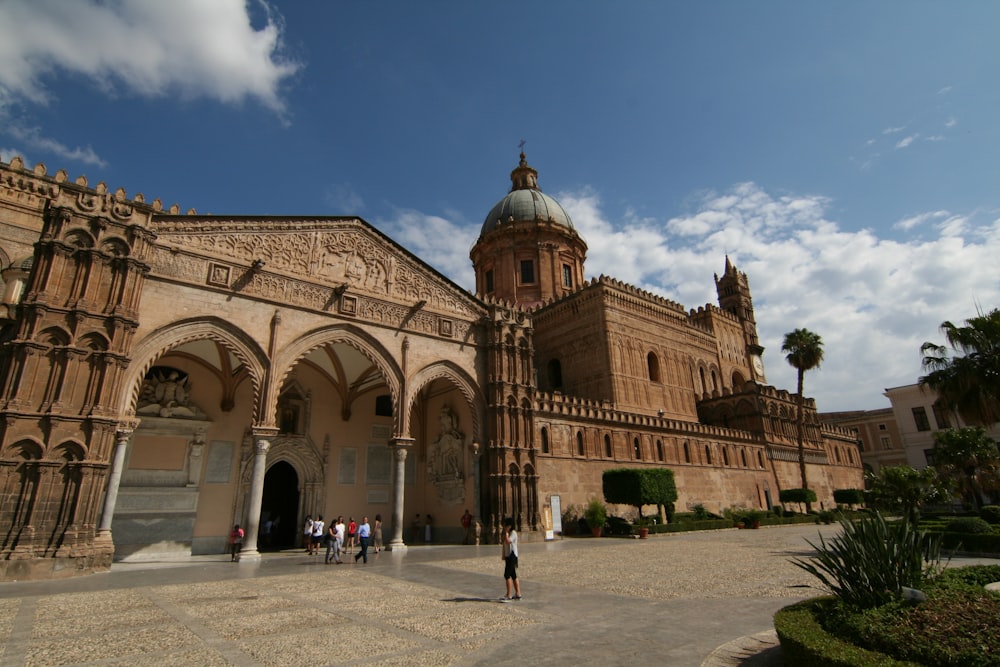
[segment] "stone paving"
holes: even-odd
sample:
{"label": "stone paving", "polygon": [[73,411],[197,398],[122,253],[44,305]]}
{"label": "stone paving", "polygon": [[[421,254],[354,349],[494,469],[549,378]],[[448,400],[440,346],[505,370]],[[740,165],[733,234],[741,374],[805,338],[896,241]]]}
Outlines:
{"label": "stone paving", "polygon": [[323,565],[323,559],[298,552],[266,554],[260,562],[231,564],[227,556],[193,558],[180,563],[117,563],[110,573],[58,581],[0,583],[0,666],[71,665],[489,665],[525,662],[538,664],[781,665],[773,644],[771,617],[777,609],[816,592],[809,575],[790,564],[788,558],[812,553],[805,540],[833,534],[837,527],[798,526],[766,529],[652,536],[647,540],[571,538],[554,542],[522,545],[520,576],[525,600],[501,603],[503,566],[496,546],[414,546],[404,552],[383,553],[367,564]]}

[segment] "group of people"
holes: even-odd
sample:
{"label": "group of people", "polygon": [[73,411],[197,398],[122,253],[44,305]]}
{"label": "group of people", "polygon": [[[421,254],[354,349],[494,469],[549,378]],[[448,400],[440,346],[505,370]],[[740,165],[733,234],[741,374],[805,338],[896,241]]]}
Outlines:
{"label": "group of people", "polygon": [[[373,525],[369,523],[368,517],[364,516],[360,524],[356,522],[353,517],[349,517],[349,522],[345,525],[342,514],[338,516],[335,523],[327,526],[321,514],[314,520],[310,514],[306,518],[303,530],[303,538],[307,552],[311,555],[318,555],[321,545],[326,544],[325,564],[335,563],[340,565],[343,561],[341,555],[346,551],[349,555],[353,554],[355,563],[360,559],[368,563],[368,550],[371,545],[377,555],[383,549],[382,532],[382,519],[380,514],[376,514]],[[354,554],[355,545],[360,549]]]}
{"label": "group of people", "polygon": [[[342,564],[341,554],[345,551],[345,534],[347,542],[346,551],[352,555],[356,539],[359,550],[354,556],[354,563],[361,559],[367,564],[369,544],[373,544],[376,555],[382,550],[382,517],[376,513],[373,525],[369,524],[368,517],[364,516],[358,525],[351,516],[348,525],[344,523],[342,515],[338,516],[335,523],[327,527],[321,514],[315,520],[310,515],[306,517],[303,533],[307,554],[318,555],[320,547],[325,540],[326,546],[325,564]],[[503,519],[502,559],[505,565],[504,577],[506,586],[505,600],[521,600],[521,589],[516,570],[518,565],[518,538],[513,518]],[[229,541],[232,562],[238,562],[245,533],[238,523],[230,533]],[[466,531],[466,544],[469,538],[469,530],[472,524],[471,516],[467,509],[462,518],[462,524]],[[430,542],[431,517],[427,515],[426,538]],[[421,517],[417,514],[413,527],[419,531]]]}

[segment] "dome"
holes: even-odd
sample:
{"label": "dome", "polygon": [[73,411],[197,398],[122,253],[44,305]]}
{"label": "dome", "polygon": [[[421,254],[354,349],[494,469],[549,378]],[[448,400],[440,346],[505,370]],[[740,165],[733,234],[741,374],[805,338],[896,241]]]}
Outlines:
{"label": "dome", "polygon": [[527,164],[524,153],[520,153],[520,165],[511,172],[512,190],[492,208],[484,221],[481,231],[481,236],[495,229],[498,225],[510,221],[547,221],[572,229],[572,222],[568,214],[556,200],[542,192],[537,185],[537,172]]}

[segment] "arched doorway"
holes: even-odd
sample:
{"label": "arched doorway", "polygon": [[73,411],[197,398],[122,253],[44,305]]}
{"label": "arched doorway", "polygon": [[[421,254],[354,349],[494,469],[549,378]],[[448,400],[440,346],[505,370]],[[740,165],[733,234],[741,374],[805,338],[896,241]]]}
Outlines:
{"label": "arched doorway", "polygon": [[[299,520],[298,514],[300,493],[299,484],[299,477],[294,467],[286,461],[278,461],[265,473],[260,521],[261,528],[258,549],[263,550],[277,550],[293,547],[298,536]],[[270,534],[266,534],[265,527],[272,521]]]}

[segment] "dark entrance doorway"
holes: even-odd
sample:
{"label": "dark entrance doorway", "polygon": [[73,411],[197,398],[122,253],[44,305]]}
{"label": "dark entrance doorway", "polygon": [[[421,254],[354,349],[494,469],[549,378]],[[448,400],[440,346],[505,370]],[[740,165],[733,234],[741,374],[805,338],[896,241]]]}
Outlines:
{"label": "dark entrance doorway", "polygon": [[[266,473],[264,483],[260,522],[261,529],[257,549],[264,550],[275,550],[294,547],[298,531],[299,486],[297,473],[294,467],[285,461],[274,464]],[[267,529],[269,520],[271,527],[269,535]]]}

